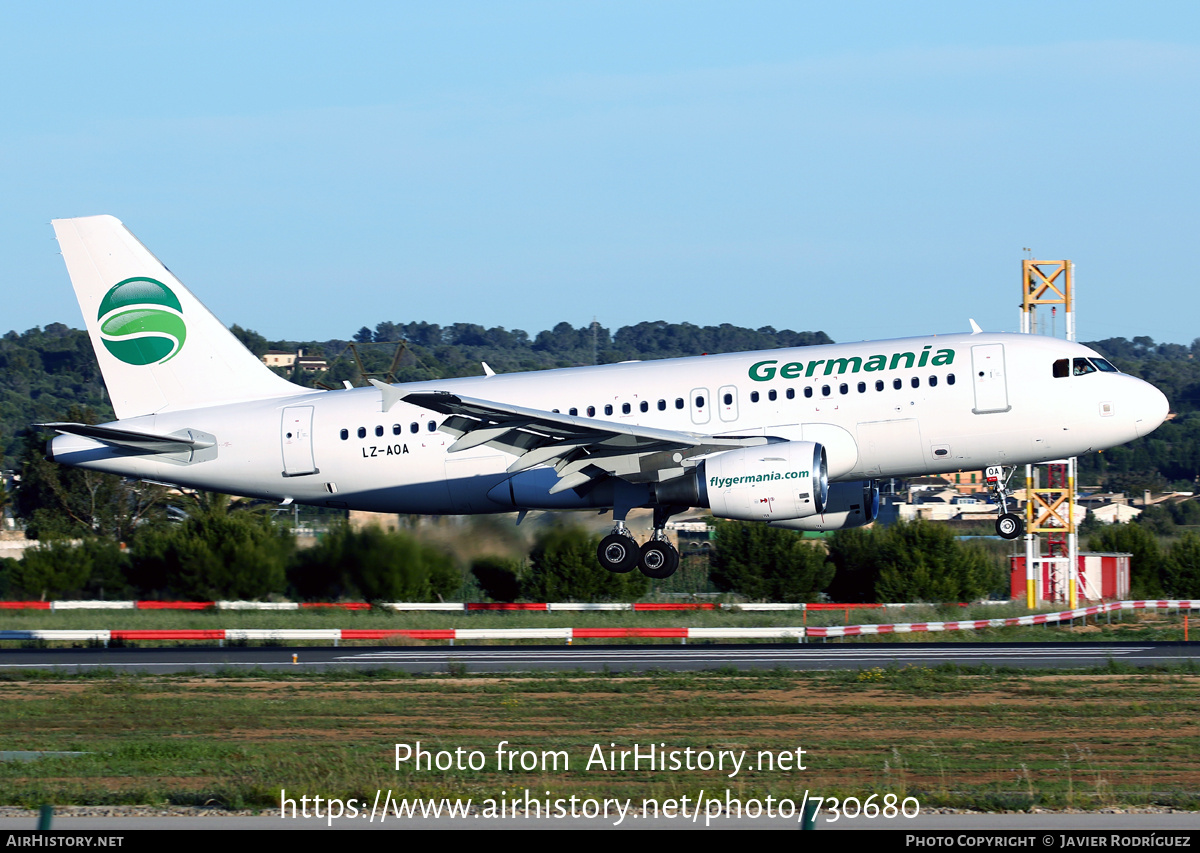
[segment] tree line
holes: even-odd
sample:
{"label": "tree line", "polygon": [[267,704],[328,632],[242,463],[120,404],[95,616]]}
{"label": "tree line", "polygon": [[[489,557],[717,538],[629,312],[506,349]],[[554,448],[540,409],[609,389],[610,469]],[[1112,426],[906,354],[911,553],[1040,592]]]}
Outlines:
{"label": "tree line", "polygon": [[[197,600],[260,599],[403,601],[468,600],[484,597],[497,601],[633,601],[651,592],[650,582],[639,573],[613,574],[599,567],[594,557],[600,536],[559,520],[538,530],[525,556],[483,555],[462,567],[450,552],[410,532],[336,524],[310,548],[298,549],[291,531],[264,511],[242,506],[221,495],[188,495],[183,520],[150,524],[137,529],[127,544],[100,535],[74,540],[53,537],[28,550],[23,560],[0,559],[0,598],[56,599],[60,598]],[[917,520],[874,530],[841,531],[828,540],[828,548],[793,531],[777,530],[761,524],[717,520],[709,577],[714,589],[754,600],[793,602],[815,601],[823,592],[837,601],[966,601],[1006,591],[1007,577],[1001,563],[976,546],[960,544],[946,526]]]}

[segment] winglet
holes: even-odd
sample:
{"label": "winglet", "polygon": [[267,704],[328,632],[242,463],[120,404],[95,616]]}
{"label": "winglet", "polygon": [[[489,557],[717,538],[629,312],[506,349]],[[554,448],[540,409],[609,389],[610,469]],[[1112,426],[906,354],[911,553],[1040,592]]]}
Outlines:
{"label": "winglet", "polygon": [[496,375],[494,370],[485,362],[481,362],[485,375],[489,377]]}
{"label": "winglet", "polygon": [[974,319],[968,319],[972,330],[970,334],[978,334],[982,333],[982,329],[976,322]]}

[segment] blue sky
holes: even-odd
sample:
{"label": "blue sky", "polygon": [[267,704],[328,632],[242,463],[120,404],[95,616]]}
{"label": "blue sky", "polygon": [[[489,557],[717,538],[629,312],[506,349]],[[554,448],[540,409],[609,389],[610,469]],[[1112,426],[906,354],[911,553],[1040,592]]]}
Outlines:
{"label": "blue sky", "polygon": [[220,317],[279,340],[342,337],[380,321],[471,322],[537,331],[563,321],[618,326],[648,320],[824,330],[839,341],[966,330],[971,316],[988,329],[1016,329],[1023,246],[1043,258],[1070,258],[1077,264],[1080,339],[1141,335],[1187,344],[1200,335],[1200,258],[1196,249],[1200,5],[1192,3],[645,2],[237,3],[0,4],[0,244],[4,295],[0,331],[58,322],[81,326],[48,220],[103,212],[118,216]]}

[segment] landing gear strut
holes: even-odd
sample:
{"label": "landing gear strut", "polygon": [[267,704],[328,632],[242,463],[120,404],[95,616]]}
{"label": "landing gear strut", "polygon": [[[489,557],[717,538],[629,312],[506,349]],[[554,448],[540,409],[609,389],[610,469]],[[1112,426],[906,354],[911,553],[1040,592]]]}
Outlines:
{"label": "landing gear strut", "polygon": [[665,579],[673,575],[679,566],[680,554],[667,538],[664,532],[665,524],[674,510],[678,512],[679,508],[656,506],[654,510],[653,521],[654,530],[650,540],[642,546],[639,567],[640,571],[646,576],[652,579]]}
{"label": "landing gear strut", "polygon": [[1024,533],[1025,527],[1024,522],[1018,514],[1009,511],[1009,504],[1010,496],[1008,488],[1008,483],[1016,469],[1010,468],[1006,475],[1003,466],[989,466],[985,471],[985,480],[990,493],[999,505],[1000,514],[996,522],[996,530],[998,535],[1005,539],[1013,540],[1019,537]]}

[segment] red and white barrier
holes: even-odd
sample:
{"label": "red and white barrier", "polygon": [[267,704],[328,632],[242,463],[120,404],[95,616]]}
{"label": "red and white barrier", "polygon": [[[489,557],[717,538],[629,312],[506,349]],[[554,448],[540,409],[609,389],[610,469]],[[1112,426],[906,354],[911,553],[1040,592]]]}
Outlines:
{"label": "red and white barrier", "polygon": [[111,641],[178,640],[258,641],[326,641],[337,645],[343,640],[387,639],[469,641],[498,640],[561,640],[569,643],[577,639],[707,639],[769,639],[802,641],[807,637],[821,638],[986,629],[1057,623],[1122,610],[1200,610],[1200,600],[1130,600],[1050,613],[996,619],[909,623],[871,624],[819,627],[597,628],[304,629],[70,630],[0,630],[0,640],[36,640],[70,642],[98,642],[107,646]]}

